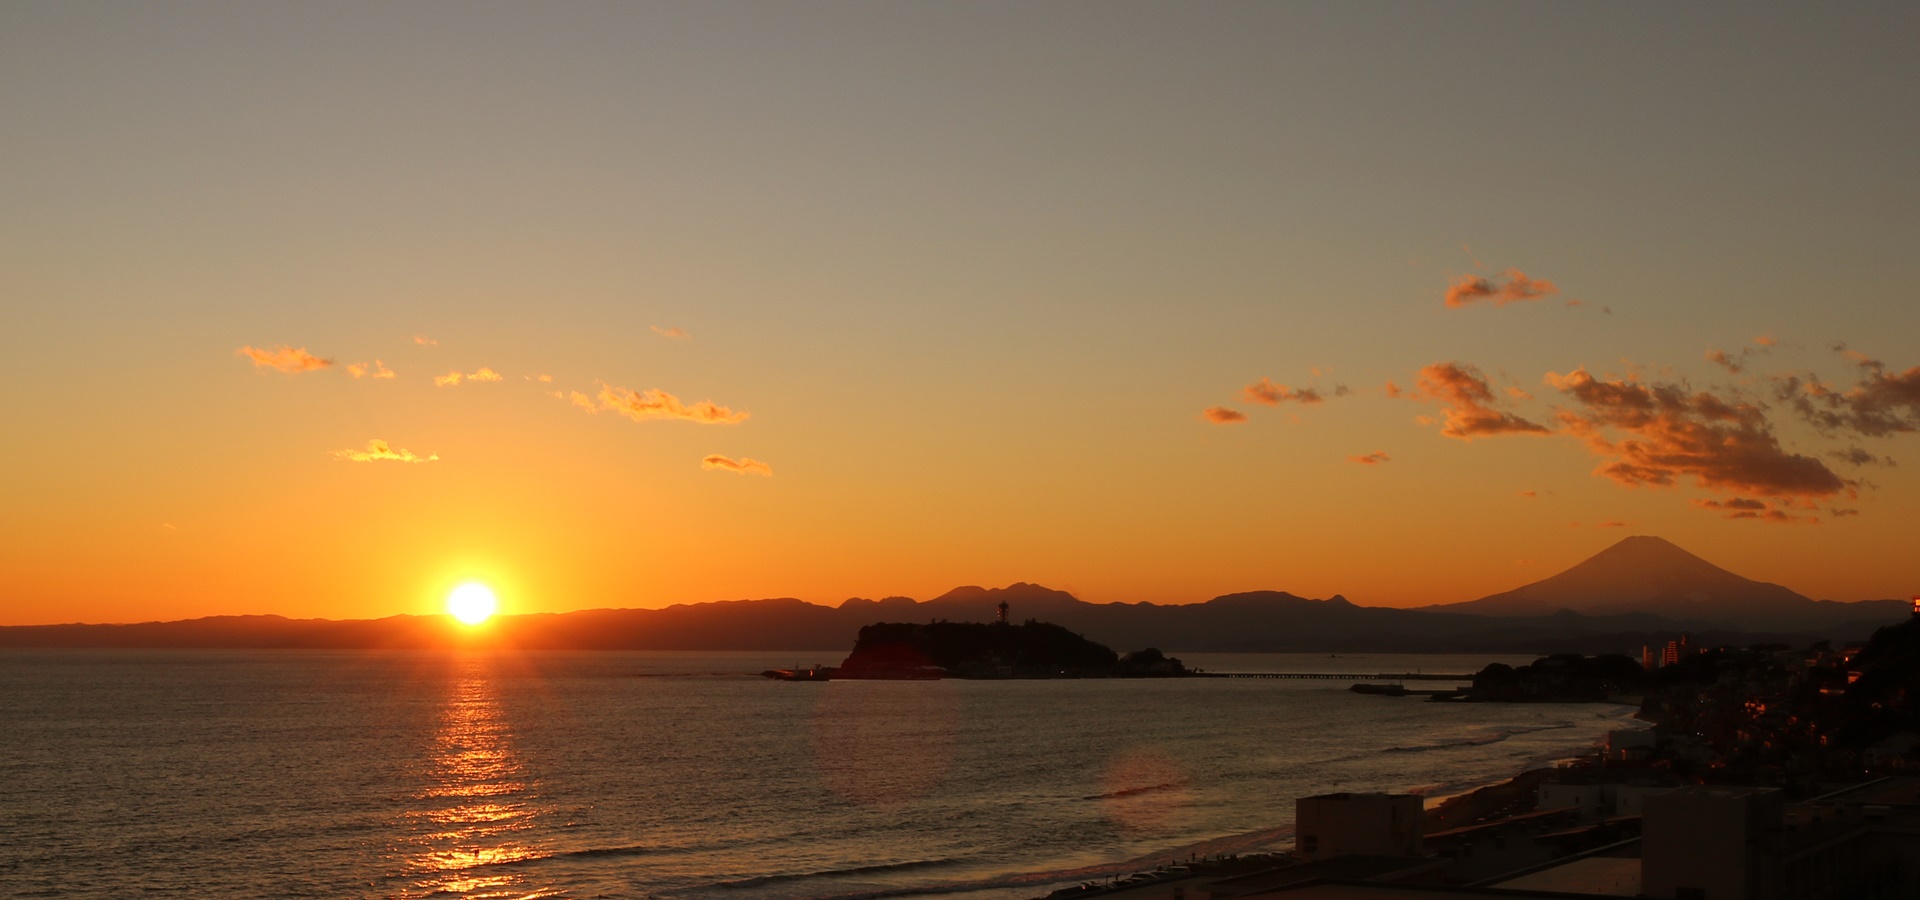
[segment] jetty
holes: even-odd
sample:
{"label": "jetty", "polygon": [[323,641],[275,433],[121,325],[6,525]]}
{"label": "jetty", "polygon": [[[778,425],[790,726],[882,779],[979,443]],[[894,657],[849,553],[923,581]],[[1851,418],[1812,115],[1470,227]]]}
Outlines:
{"label": "jetty", "polygon": [[1471,673],[1461,674],[1431,673],[1312,673],[1290,672],[1256,673],[1230,672],[1202,672],[1197,677],[1322,680],[1364,682],[1429,681],[1460,681],[1471,682],[1475,676]]}

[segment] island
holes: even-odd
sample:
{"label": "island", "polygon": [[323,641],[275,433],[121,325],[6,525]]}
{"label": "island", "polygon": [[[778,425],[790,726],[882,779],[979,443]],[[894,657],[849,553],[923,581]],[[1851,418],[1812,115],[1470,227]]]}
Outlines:
{"label": "island", "polygon": [[771,678],[800,681],[844,679],[924,680],[950,678],[973,679],[1103,678],[1183,677],[1194,674],[1178,660],[1153,647],[1123,654],[1058,625],[1034,620],[1015,625],[1003,620],[990,623],[935,621],[928,623],[881,622],[861,627],[854,649],[838,667],[801,670],[771,670],[761,674]]}

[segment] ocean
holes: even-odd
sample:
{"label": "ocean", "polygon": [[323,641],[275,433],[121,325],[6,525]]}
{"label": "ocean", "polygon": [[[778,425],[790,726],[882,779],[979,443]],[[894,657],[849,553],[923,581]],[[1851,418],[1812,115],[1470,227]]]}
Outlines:
{"label": "ocean", "polygon": [[[786,683],[753,676],[758,670],[837,660],[826,653],[488,653],[122,650],[118,651],[0,651],[0,895],[73,897],[644,897],[709,900],[944,896],[974,900],[1012,900],[1194,856],[1287,848],[1295,797],[1346,789],[1456,793],[1582,751],[1614,727],[1632,727],[1631,708],[1605,705],[1444,704],[1350,693],[1345,682],[1243,679]],[[1213,671],[1467,672],[1514,657],[1192,654],[1185,661]]]}

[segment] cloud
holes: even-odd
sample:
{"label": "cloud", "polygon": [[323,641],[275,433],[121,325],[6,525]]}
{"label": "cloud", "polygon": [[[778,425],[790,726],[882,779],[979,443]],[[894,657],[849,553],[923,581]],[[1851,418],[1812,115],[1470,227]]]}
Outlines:
{"label": "cloud", "polygon": [[1214,406],[1203,411],[1202,416],[1208,421],[1215,424],[1229,424],[1245,422],[1248,417],[1243,413],[1233,409],[1219,406]]}
{"label": "cloud", "polygon": [[483,367],[471,374],[464,374],[456,370],[450,372],[446,375],[434,377],[433,381],[436,386],[447,387],[460,385],[463,380],[471,382],[498,382],[503,380],[503,376],[489,367]]}
{"label": "cloud", "polygon": [[1776,339],[1770,336],[1763,335],[1755,338],[1753,341],[1754,344],[1764,347],[1771,347],[1777,344]]}
{"label": "cloud", "polygon": [[1720,492],[1775,498],[1823,498],[1848,491],[1851,487],[1817,459],[1784,450],[1764,412],[1758,406],[1704,392],[1692,392],[1678,384],[1596,379],[1581,368],[1564,375],[1548,373],[1546,380],[1581,408],[1561,411],[1558,417],[1569,433],[1584,440],[1593,453],[1606,459],[1594,472],[1626,486],[1667,486],[1690,477],[1701,487]]}
{"label": "cloud", "polygon": [[334,360],[317,357],[304,348],[294,349],[287,345],[279,345],[271,349],[263,349],[247,346],[238,349],[235,354],[247,358],[257,367],[270,367],[286,373],[296,373],[319,370],[332,366]]}
{"label": "cloud", "polygon": [[1539,495],[1537,491],[1533,490],[1523,490],[1518,492],[1518,496],[1529,499],[1536,499]]}
{"label": "cloud", "polygon": [[1746,370],[1749,359],[1756,355],[1769,353],[1773,342],[1769,339],[1755,340],[1756,346],[1748,346],[1740,348],[1737,353],[1731,354],[1719,349],[1708,350],[1704,358],[1726,369],[1729,373],[1740,374]]}
{"label": "cloud", "polygon": [[1811,374],[1804,380],[1797,376],[1785,376],[1774,379],[1777,398],[1789,404],[1797,414],[1824,433],[1847,431],[1874,438],[1920,430],[1920,366],[1890,374],[1883,362],[1837,346],[1860,370],[1859,380],[1851,387],[1841,392]]}
{"label": "cloud", "polygon": [[742,474],[753,474],[770,477],[772,473],[769,464],[749,458],[737,460],[721,455],[715,454],[704,457],[702,461],[702,469],[726,471]]}
{"label": "cloud", "polygon": [[407,463],[425,463],[439,460],[437,454],[421,457],[403,448],[394,448],[388,442],[378,439],[369,440],[365,450],[344,449],[332,451],[334,459],[355,462],[393,461]]}
{"label": "cloud", "polygon": [[1462,276],[1447,289],[1444,302],[1448,308],[1459,308],[1485,300],[1497,306],[1504,306],[1512,303],[1539,300],[1557,293],[1558,287],[1548,280],[1530,278],[1518,269],[1510,268],[1491,278],[1469,275]]}
{"label": "cloud", "polygon": [[745,420],[750,414],[744,411],[737,412],[705,400],[686,405],[672,394],[656,389],[637,391],[614,387],[601,381],[599,393],[591,405],[581,400],[586,396],[575,392],[569,397],[572,402],[591,412],[613,411],[639,422],[654,419],[684,420],[703,424],[733,424]]}
{"label": "cloud", "polygon": [[1630,527],[1630,523],[1617,520],[1609,520],[1597,523],[1594,527],[1599,528],[1621,528]]}
{"label": "cloud", "polygon": [[418,345],[429,346],[437,346],[440,341],[423,336],[417,335],[413,337],[413,342]]}
{"label": "cloud", "polygon": [[1733,511],[1763,511],[1769,508],[1768,502],[1756,499],[1735,497],[1724,501],[1720,501],[1708,499],[1696,499],[1692,502],[1700,508]]}
{"label": "cloud", "polygon": [[345,368],[353,378],[370,377],[376,379],[391,379],[396,377],[396,373],[386,367],[381,360],[376,359],[371,365],[364,362],[349,364]]}
{"label": "cloud", "polygon": [[670,327],[664,328],[660,326],[654,325],[649,328],[654,333],[666,338],[678,340],[690,339],[690,336],[683,329],[676,327]]}
{"label": "cloud", "polygon": [[1845,463],[1856,466],[1875,465],[1896,466],[1897,462],[1893,458],[1877,456],[1861,447],[1850,447],[1845,450],[1832,452],[1827,455]]}
{"label": "cloud", "polygon": [[[1692,501],[1695,506],[1702,509],[1721,512],[1725,518],[1735,520],[1750,520],[1784,524],[1818,523],[1818,517],[1809,515],[1794,515],[1791,511],[1792,505],[1775,501],[1766,501],[1750,498],[1733,497],[1725,501],[1698,499]],[[1847,511],[1831,510],[1834,515],[1856,514],[1858,511]],[[1809,504],[1799,504],[1800,508],[1807,509],[1814,508]]]}
{"label": "cloud", "polygon": [[1379,465],[1390,461],[1390,456],[1384,452],[1376,452],[1360,456],[1352,456],[1348,457],[1348,461],[1363,465]]}
{"label": "cloud", "polygon": [[1275,383],[1263,376],[1259,381],[1243,388],[1243,395],[1247,400],[1271,406],[1276,406],[1284,402],[1292,401],[1307,405],[1314,405],[1324,402],[1324,396],[1314,388],[1303,388],[1296,391],[1285,385]]}
{"label": "cloud", "polygon": [[1495,407],[1495,397],[1486,380],[1476,367],[1455,362],[1427,365],[1417,374],[1417,387],[1411,391],[1403,391],[1390,382],[1388,388],[1388,396],[1408,395],[1437,401],[1444,405],[1442,434],[1466,440],[1479,436],[1506,434],[1550,434],[1548,428]]}
{"label": "cloud", "polygon": [[[598,412],[598,407],[592,397],[578,391],[570,391],[564,396],[570,403],[590,413]],[[558,392],[554,392],[556,397],[561,396]]]}
{"label": "cloud", "polygon": [[533,375],[524,376],[526,380],[537,381],[543,383],[551,383],[553,380],[553,376],[549,374],[537,374]]}

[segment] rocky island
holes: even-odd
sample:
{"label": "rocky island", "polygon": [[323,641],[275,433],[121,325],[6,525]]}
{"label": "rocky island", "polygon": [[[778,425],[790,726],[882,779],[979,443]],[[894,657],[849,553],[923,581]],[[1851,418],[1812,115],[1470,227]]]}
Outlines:
{"label": "rocky island", "polygon": [[[1154,677],[1179,677],[1191,674],[1180,661],[1153,648],[1122,654],[1058,625],[1031,620],[1016,626],[1003,620],[994,622],[875,623],[861,628],[854,649],[840,665],[824,675],[835,679],[879,679],[908,680],[950,678],[972,679]],[[769,677],[788,677],[771,671]]]}

